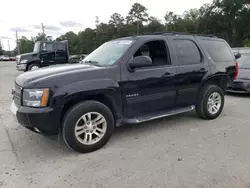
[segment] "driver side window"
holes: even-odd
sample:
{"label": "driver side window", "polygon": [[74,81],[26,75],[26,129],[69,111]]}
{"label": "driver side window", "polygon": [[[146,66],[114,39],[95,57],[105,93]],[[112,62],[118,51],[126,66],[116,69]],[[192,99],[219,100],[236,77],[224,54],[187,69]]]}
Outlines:
{"label": "driver side window", "polygon": [[52,43],[42,43],[41,46],[42,51],[54,51],[54,44]]}
{"label": "driver side window", "polygon": [[152,60],[152,66],[158,66],[171,65],[171,64],[166,47],[165,42],[160,40],[156,40],[158,41],[151,41],[144,44],[139,48],[133,56],[133,57],[142,56],[147,56],[151,58]]}

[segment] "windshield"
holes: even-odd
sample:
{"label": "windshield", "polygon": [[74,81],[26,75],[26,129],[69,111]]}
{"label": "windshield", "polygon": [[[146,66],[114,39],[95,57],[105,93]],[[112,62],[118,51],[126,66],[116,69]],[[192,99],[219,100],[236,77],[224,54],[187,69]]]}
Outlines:
{"label": "windshield", "polygon": [[97,65],[105,66],[114,64],[117,60],[121,58],[123,54],[127,51],[132,44],[134,42],[131,40],[117,40],[113,41],[110,41],[105,43],[99,47],[90,54],[85,58],[84,58],[83,62],[95,62],[99,64]]}
{"label": "windshield", "polygon": [[242,55],[240,59],[238,59],[239,68],[241,68],[250,69],[250,54],[240,54]]}
{"label": "windshield", "polygon": [[38,42],[36,42],[34,46],[33,52],[39,52],[40,50],[40,43]]}

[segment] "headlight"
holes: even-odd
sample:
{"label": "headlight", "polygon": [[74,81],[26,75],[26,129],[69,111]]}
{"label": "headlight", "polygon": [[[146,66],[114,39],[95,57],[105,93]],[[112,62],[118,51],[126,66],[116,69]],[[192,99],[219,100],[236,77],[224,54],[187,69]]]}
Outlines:
{"label": "headlight", "polygon": [[29,60],[22,60],[21,59],[20,64],[23,64],[27,62]]}
{"label": "headlight", "polygon": [[49,96],[49,89],[47,88],[43,89],[24,89],[23,92],[23,104],[24,106],[37,107],[43,107],[47,106],[47,104]]}

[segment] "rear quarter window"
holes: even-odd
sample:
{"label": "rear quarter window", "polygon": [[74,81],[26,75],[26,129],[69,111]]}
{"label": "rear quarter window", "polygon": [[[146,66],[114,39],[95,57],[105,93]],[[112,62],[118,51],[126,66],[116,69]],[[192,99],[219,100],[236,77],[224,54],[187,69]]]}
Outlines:
{"label": "rear quarter window", "polygon": [[235,58],[231,50],[226,43],[227,42],[216,40],[201,40],[201,43],[206,50],[209,54],[214,62],[223,62],[234,61],[235,59]]}

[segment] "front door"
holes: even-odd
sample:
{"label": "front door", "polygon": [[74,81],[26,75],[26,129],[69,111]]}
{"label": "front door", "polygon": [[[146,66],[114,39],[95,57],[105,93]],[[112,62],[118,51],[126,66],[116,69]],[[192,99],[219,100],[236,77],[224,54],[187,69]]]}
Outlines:
{"label": "front door", "polygon": [[177,101],[176,105],[180,107],[190,105],[194,105],[197,100],[197,96],[199,88],[203,79],[205,75],[209,73],[209,66],[207,61],[194,37],[190,36],[191,37],[173,37],[171,43],[174,51],[176,55],[177,72],[176,79],[177,97]]}
{"label": "front door", "polygon": [[137,47],[131,54],[131,58],[128,60],[132,62],[134,57],[143,55],[148,56],[152,59],[152,66],[139,68],[132,71],[133,72],[129,71],[125,64],[122,68],[121,74],[121,79],[120,86],[123,100],[124,110],[124,115],[127,117],[133,117],[148,113],[155,113],[159,112],[163,110],[170,109],[174,106],[176,97],[176,90],[174,86],[174,81],[176,72],[176,68],[173,66],[171,66],[171,62],[169,56],[165,40],[154,40],[145,43]]}
{"label": "front door", "polygon": [[61,42],[57,42],[59,43],[56,43],[56,47],[55,56],[56,64],[63,64],[68,62],[67,55],[66,44]]}
{"label": "front door", "polygon": [[55,63],[55,47],[53,42],[43,42],[45,43],[41,43],[41,47],[40,58],[42,65],[43,66],[47,66],[56,64]]}

